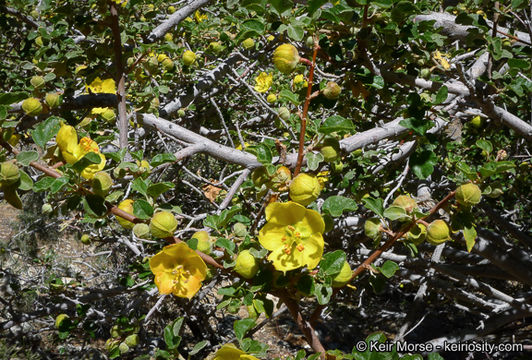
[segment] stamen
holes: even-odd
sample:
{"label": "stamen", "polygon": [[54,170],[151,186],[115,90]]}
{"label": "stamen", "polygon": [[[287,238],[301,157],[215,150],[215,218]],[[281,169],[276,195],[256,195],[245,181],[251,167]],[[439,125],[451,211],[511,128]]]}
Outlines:
{"label": "stamen", "polygon": [[297,250],[301,252],[302,251],[304,250],[304,245],[302,244],[298,244],[296,248],[297,248]]}

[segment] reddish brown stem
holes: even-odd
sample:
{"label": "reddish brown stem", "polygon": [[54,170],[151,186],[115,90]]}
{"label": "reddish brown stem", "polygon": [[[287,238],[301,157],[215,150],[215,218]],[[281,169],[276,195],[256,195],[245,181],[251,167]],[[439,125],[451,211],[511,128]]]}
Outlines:
{"label": "reddish brown stem", "polygon": [[284,302],[291,314],[293,318],[305,337],[305,338],[308,343],[316,353],[320,353],[320,359],[326,359],[325,354],[326,351],[316,334],[310,322],[305,320],[302,315],[299,308],[299,304],[294,300],[286,293],[279,293],[278,295],[280,299]]}
{"label": "reddish brown stem", "polygon": [[[312,93],[312,88],[314,72],[315,65],[318,48],[317,38],[315,36],[314,41],[314,47],[312,63],[310,65],[309,77],[308,82],[307,93],[305,103],[304,102],[303,114],[301,118],[301,128],[299,140],[299,144],[298,155],[296,164],[294,172],[294,176],[297,176],[299,173],[303,162],[304,152],[304,147],[306,128],[306,121],[310,102]],[[304,62],[302,57],[299,62]],[[303,59],[307,61],[307,59]]]}
{"label": "reddish brown stem", "polygon": [[114,41],[115,64],[117,69],[117,73],[116,77],[118,80],[117,92],[118,108],[118,119],[117,126],[119,130],[119,142],[120,148],[127,148],[128,144],[128,140],[127,136],[128,132],[128,125],[126,103],[125,76],[122,55],[122,49],[119,22],[118,12],[116,3],[109,1],[111,17],[111,25]]}

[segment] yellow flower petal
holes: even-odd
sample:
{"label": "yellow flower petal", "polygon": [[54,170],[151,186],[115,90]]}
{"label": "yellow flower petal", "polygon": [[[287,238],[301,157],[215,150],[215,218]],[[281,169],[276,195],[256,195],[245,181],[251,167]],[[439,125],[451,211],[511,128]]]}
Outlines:
{"label": "yellow flower petal", "polygon": [[294,245],[291,249],[291,251],[288,255],[283,248],[279,248],[275,250],[268,256],[268,260],[272,261],[274,266],[277,270],[285,272],[299,268],[305,265],[304,257],[303,252],[299,251],[298,252]]}
{"label": "yellow flower petal", "polygon": [[317,233],[318,234],[314,234],[308,238],[306,238],[304,242],[303,257],[308,268],[311,269],[315,268],[319,263],[321,259],[323,254],[324,242],[322,235]]}
{"label": "yellow flower petal", "polygon": [[266,72],[262,72],[256,78],[256,85],[254,88],[257,92],[262,93],[263,93],[267,92],[270,88],[273,82],[273,75],[272,73],[268,74]]}
{"label": "yellow flower petal", "polygon": [[275,202],[268,205],[265,210],[266,220],[269,222],[285,225],[293,224],[299,221],[304,217],[306,212],[306,208],[299,204],[294,202],[290,202],[282,203]]}
{"label": "yellow flower petal", "polygon": [[262,246],[268,250],[272,251],[283,246],[283,237],[285,237],[285,230],[286,226],[285,226],[270,222],[269,222],[259,231],[259,241]]}

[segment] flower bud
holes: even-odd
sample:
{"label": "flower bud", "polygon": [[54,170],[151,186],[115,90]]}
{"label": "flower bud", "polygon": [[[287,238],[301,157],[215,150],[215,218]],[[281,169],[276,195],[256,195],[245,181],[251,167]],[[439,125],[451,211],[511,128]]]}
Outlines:
{"label": "flower bud", "polygon": [[248,50],[252,49],[255,45],[255,41],[253,39],[249,38],[246,38],[242,43],[243,48],[247,50]]}
{"label": "flower bud", "polygon": [[277,96],[274,94],[269,94],[266,99],[268,103],[273,103],[277,101]]}
{"label": "flower bud", "polygon": [[128,345],[124,342],[121,342],[118,348],[119,348],[120,355],[121,354],[123,354],[129,351],[130,350]]}
{"label": "flower bud", "polygon": [[196,54],[193,52],[189,50],[188,50],[184,52],[182,56],[183,64],[186,66],[190,66],[195,62],[196,58]]}
{"label": "flower bud", "polygon": [[409,196],[407,195],[401,195],[396,198],[392,204],[392,205],[403,208],[404,209],[406,213],[410,213],[415,209],[417,209],[417,205],[416,201]]}
{"label": "flower bud", "polygon": [[245,279],[249,279],[253,278],[259,269],[258,262],[255,257],[251,254],[249,250],[242,250],[238,255],[236,259],[236,264],[234,270]]}
{"label": "flower bud", "polygon": [[281,72],[285,74],[289,74],[295,69],[299,62],[300,58],[297,49],[293,45],[289,44],[282,44],[276,48],[273,54],[273,62],[276,68]]}
{"label": "flower bud", "polygon": [[173,6],[169,6],[167,9],[167,10],[169,14],[173,14],[176,10],[177,9]]}
{"label": "flower bud", "polygon": [[173,40],[173,35],[171,33],[167,33],[164,35],[164,39],[168,42],[172,42]]}
{"label": "flower bud", "polygon": [[35,44],[40,47],[42,47],[44,45],[43,40],[41,36],[37,36],[39,37],[35,38]]}
{"label": "flower bud", "polygon": [[381,237],[381,223],[379,218],[373,217],[375,218],[371,218],[367,219],[364,225],[364,232],[366,236],[370,238],[375,240]]}
{"label": "flower bud", "polygon": [[314,38],[312,36],[308,36],[305,41],[305,45],[310,48],[314,48]]}
{"label": "flower bud", "polygon": [[218,41],[219,42],[211,42],[208,47],[208,50],[213,53],[216,54],[220,53],[223,49],[223,45]]}
{"label": "flower bud", "polygon": [[156,72],[158,68],[158,64],[159,64],[156,56],[152,56],[148,58],[148,60],[144,63],[144,67],[152,74]]}
{"label": "flower bud", "polygon": [[[121,202],[118,206],[118,208],[124,211],[129,214],[133,214],[133,206],[134,200],[130,199],[126,199]],[[134,223],[133,223],[122,218],[123,217],[116,216],[116,218],[119,223],[123,228],[127,229],[131,229],[134,227]]]}
{"label": "flower bud", "polygon": [[479,116],[475,116],[470,122],[471,126],[478,129],[479,128],[483,125],[483,121],[482,117],[478,115]]}
{"label": "flower bud", "polygon": [[237,237],[245,237],[248,233],[246,225],[242,223],[238,222],[233,225],[233,231]]}
{"label": "flower bud", "polygon": [[196,249],[206,254],[210,254],[212,250],[212,245],[213,241],[212,241],[210,236],[209,235],[206,231],[198,231],[193,234],[192,237],[193,238],[198,240]]}
{"label": "flower bud", "polygon": [[342,89],[341,88],[336,82],[330,81],[326,84],[326,86],[323,90],[324,95],[327,99],[332,100],[338,99]]}
{"label": "flower bud", "polygon": [[139,337],[138,334],[134,334],[127,336],[124,342],[130,347],[134,347],[134,346],[138,345],[139,341]]}
{"label": "flower bud", "polygon": [[426,226],[420,223],[417,223],[406,235],[406,239],[417,245],[421,244],[426,238],[427,232],[427,230]]}
{"label": "flower bud", "polygon": [[477,185],[472,183],[466,183],[468,184],[461,185],[456,191],[455,197],[458,203],[464,206],[469,207],[475,205],[479,203],[481,199],[481,191]]}
{"label": "flower bud", "polygon": [[265,167],[261,167],[256,169],[255,169],[252,174],[252,180],[255,186],[260,188],[262,185],[267,183],[270,179],[270,177]]}
{"label": "flower bud", "polygon": [[113,181],[110,175],[106,172],[100,171],[95,174],[92,180],[92,189],[95,194],[101,197],[106,197],[109,192],[113,184]]}
{"label": "flower bud", "polygon": [[35,98],[28,98],[24,100],[22,104],[22,108],[26,115],[33,116],[39,115],[42,112],[43,108],[42,104],[41,104],[39,99]]}
{"label": "flower bud", "polygon": [[18,166],[16,165],[14,161],[6,161],[1,163],[0,164],[0,186],[9,186],[14,184],[18,182],[20,178],[20,174]]}
{"label": "flower bud", "polygon": [[160,211],[153,216],[150,222],[149,226],[151,233],[154,237],[163,238],[172,237],[177,227],[178,223],[174,215],[167,211]]}
{"label": "flower bud", "polygon": [[340,151],[340,145],[337,139],[333,138],[329,138],[324,141],[322,146],[320,150],[320,152],[323,156],[325,161],[330,162],[331,162],[337,159]]}
{"label": "flower bud", "polygon": [[431,74],[429,68],[422,68],[420,72],[420,77],[424,78],[425,79],[429,79]]}
{"label": "flower bud", "polygon": [[33,76],[30,81],[31,85],[35,88],[39,88],[43,86],[44,86],[45,82],[44,78],[41,76]]}
{"label": "flower bud", "polygon": [[70,319],[68,315],[66,314],[60,314],[56,317],[55,322],[55,327],[58,329],[60,329],[68,325],[69,319]]}
{"label": "flower bud", "polygon": [[102,118],[104,120],[109,123],[113,123],[116,119],[116,115],[114,109],[110,108],[106,108],[100,115]]}
{"label": "flower bud", "polygon": [[314,176],[302,173],[295,177],[290,185],[289,190],[290,198],[294,201],[304,206],[306,206],[312,202],[317,199],[321,191],[321,186],[317,178]]}
{"label": "flower bud", "polygon": [[427,241],[434,245],[438,245],[446,241],[450,240],[450,232],[448,227],[445,221],[441,220],[434,220],[427,228]]}
{"label": "flower bud", "polygon": [[144,223],[136,223],[133,228],[133,232],[137,238],[144,239],[149,239],[150,237],[150,229],[148,225]]}
{"label": "flower bud", "polygon": [[335,287],[342,287],[348,283],[351,279],[352,275],[352,271],[348,262],[346,261],[345,261],[342,266],[341,270],[335,277],[332,282],[332,286]]}
{"label": "flower bud", "polygon": [[184,109],[179,109],[177,112],[178,116],[182,118],[183,117],[187,114],[186,113]]}
{"label": "flower bud", "polygon": [[137,159],[136,163],[139,168],[139,171],[142,172],[147,172],[149,175],[151,167],[148,161],[147,160],[143,160],[139,161]]}
{"label": "flower bud", "polygon": [[59,106],[60,104],[60,99],[61,101],[59,94],[55,93],[48,93],[45,97],[45,103],[51,108],[55,108]]}
{"label": "flower bud", "polygon": [[282,119],[286,121],[289,120],[290,116],[290,112],[289,109],[283,106],[278,109],[278,116]]}
{"label": "flower bud", "polygon": [[121,335],[120,327],[117,325],[113,325],[111,329],[110,330],[110,334],[112,338],[119,338]]}
{"label": "flower bud", "polygon": [[51,205],[52,204],[46,203],[44,204],[43,204],[41,208],[41,212],[44,214],[49,214],[53,212],[53,209]]}
{"label": "flower bud", "polygon": [[174,69],[174,62],[169,58],[165,58],[162,62],[162,64],[166,71],[170,71]]}
{"label": "flower bud", "polygon": [[269,188],[275,191],[286,191],[287,187],[286,185],[292,178],[291,172],[286,166],[282,166],[277,169],[275,173],[270,179],[267,184]]}
{"label": "flower bud", "polygon": [[83,234],[80,239],[81,243],[86,244],[84,245],[89,245],[91,243],[91,239],[89,235],[87,234]]}

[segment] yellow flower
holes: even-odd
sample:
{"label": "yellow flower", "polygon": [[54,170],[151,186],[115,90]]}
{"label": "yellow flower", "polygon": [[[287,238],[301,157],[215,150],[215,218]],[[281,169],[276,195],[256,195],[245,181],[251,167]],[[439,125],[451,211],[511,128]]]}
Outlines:
{"label": "yellow flower", "polygon": [[[87,92],[91,92],[96,94],[99,93],[103,93],[116,94],[116,85],[114,80],[110,78],[108,79],[102,80],[98,77],[96,77],[91,84],[86,86]],[[107,108],[101,107],[97,107],[92,109],[91,114],[102,114]]]}
{"label": "yellow flower", "polygon": [[60,150],[63,157],[67,163],[71,164],[75,163],[78,159],[79,151],[77,133],[73,126],[63,124],[57,134],[56,139],[57,144]]}
{"label": "yellow flower", "polygon": [[273,82],[273,75],[272,73],[268,74],[265,72],[261,72],[261,74],[255,78],[256,82],[256,84],[254,88],[257,92],[262,93],[263,93],[267,92],[270,88]]}
{"label": "yellow flower", "polygon": [[295,76],[293,80],[293,84],[295,88],[304,88],[308,87],[308,82],[307,82],[302,74],[299,74]]}
{"label": "yellow flower", "polygon": [[[118,206],[118,208],[129,214],[133,215],[134,210],[133,203],[134,205],[134,200],[130,199],[124,199]],[[116,216],[116,218],[119,223],[123,228],[127,229],[131,229],[133,228],[135,224],[119,216]]]}
{"label": "yellow flower", "polygon": [[225,344],[217,351],[213,360],[259,360],[255,357],[247,354],[243,351],[238,349],[232,344]]}
{"label": "yellow flower", "polygon": [[110,0],[112,1],[118,5],[122,5],[120,6],[125,7],[127,5],[128,1],[129,0]]}
{"label": "yellow flower", "polygon": [[105,167],[106,159],[104,155],[100,153],[98,145],[95,141],[87,137],[83,137],[78,144],[78,138],[76,130],[71,126],[63,124],[60,128],[56,137],[56,141],[58,146],[65,161],[70,164],[74,164],[88,153],[93,152],[98,154],[101,160],[99,164],[92,164],[88,166],[81,172],[81,176],[87,179],[92,179],[97,172],[101,171]]}
{"label": "yellow flower", "polygon": [[267,223],[259,232],[259,243],[268,250],[272,251],[267,260],[272,261],[275,269],[284,272],[306,266],[311,269],[317,266],[322,257],[324,245],[324,241],[322,235],[326,226],[320,214],[313,210],[307,209],[303,206],[294,202],[288,202],[284,203],[272,203],[268,205],[265,211]]}
{"label": "yellow flower", "polygon": [[445,57],[438,51],[437,50],[434,54],[434,59],[439,62],[442,67],[446,70],[450,69],[450,65],[446,57]]}
{"label": "yellow flower", "polygon": [[204,20],[208,19],[208,15],[204,14],[201,14],[199,10],[196,10],[194,16],[197,22],[199,23],[203,21]]}
{"label": "yellow flower", "polygon": [[207,274],[207,267],[199,255],[194,251],[188,247],[186,243],[179,243],[166,246],[149,260],[150,269],[155,276],[155,283],[161,294],[168,294],[172,293],[179,297],[192,298],[201,287],[203,281]]}

